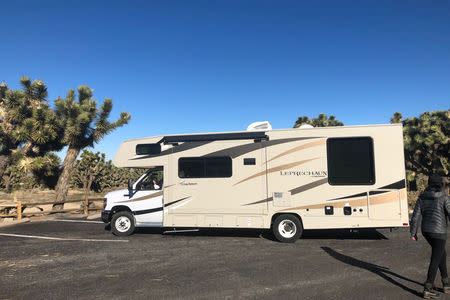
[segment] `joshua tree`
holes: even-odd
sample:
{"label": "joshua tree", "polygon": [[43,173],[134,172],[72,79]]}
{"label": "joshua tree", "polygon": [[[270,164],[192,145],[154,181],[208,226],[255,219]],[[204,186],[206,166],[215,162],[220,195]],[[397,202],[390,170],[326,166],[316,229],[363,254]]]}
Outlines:
{"label": "joshua tree", "polygon": [[432,174],[438,174],[445,177],[449,177],[450,169],[449,155],[450,151],[450,110],[445,111],[440,111],[424,112],[418,117],[409,118],[402,120],[402,115],[397,111],[391,119],[391,123],[402,123],[403,127],[405,158],[408,181],[415,187],[416,175],[421,174],[428,176]]}
{"label": "joshua tree", "polygon": [[[53,150],[60,150],[63,146],[59,142],[59,138],[62,132],[60,124],[54,112],[49,106],[46,100],[47,94],[47,86],[40,80],[31,81],[28,77],[22,77],[20,81],[23,90],[10,90],[4,82],[0,83],[0,179],[2,179],[5,172],[11,164],[20,163],[23,158],[32,163],[32,158],[40,157]],[[13,159],[13,154],[16,158],[19,157],[22,159]]]}
{"label": "joshua tree", "polygon": [[336,120],[334,115],[330,115],[328,118],[325,114],[321,113],[317,118],[314,118],[310,119],[306,116],[299,117],[295,123],[294,128],[300,127],[301,125],[306,124],[313,125],[311,126],[318,127],[339,126],[341,126],[345,125],[341,122],[342,121]]}
{"label": "joshua tree", "polygon": [[94,182],[104,176],[107,164],[105,162],[105,154],[98,152],[94,153],[85,149],[84,149],[81,155],[81,159],[76,162],[72,175],[72,181],[76,184],[82,186],[84,191],[85,195],[88,195]]}
{"label": "joshua tree", "polygon": [[66,97],[55,100],[56,114],[62,124],[63,130],[63,134],[62,143],[69,146],[64,160],[61,173],[56,186],[56,202],[62,202],[66,199],[70,181],[70,176],[73,169],[75,160],[82,149],[86,147],[91,146],[98,142],[106,135],[116,128],[128,123],[130,116],[127,112],[122,112],[119,119],[114,122],[109,122],[108,118],[112,109],[112,100],[107,98],[98,109],[97,104],[92,95],[93,91],[86,85],[78,86],[78,100],[75,99],[75,94],[74,90],[69,90]]}

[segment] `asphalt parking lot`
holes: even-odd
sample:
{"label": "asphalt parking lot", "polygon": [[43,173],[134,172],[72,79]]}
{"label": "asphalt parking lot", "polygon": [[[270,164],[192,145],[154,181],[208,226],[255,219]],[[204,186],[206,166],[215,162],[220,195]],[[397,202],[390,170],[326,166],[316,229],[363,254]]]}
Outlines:
{"label": "asphalt parking lot", "polygon": [[193,233],[160,234],[159,230],[141,230],[128,237],[114,237],[99,220],[90,221],[77,219],[69,222],[65,219],[25,223],[0,229],[0,299],[166,299],[177,298],[214,299],[255,298],[270,299],[279,297],[309,299],[413,299],[419,297],[425,277],[430,250],[423,238],[416,242],[410,242],[407,230],[362,230],[358,232],[340,231],[313,231],[305,232],[304,238],[293,244],[278,243],[266,232],[246,230],[210,230]]}

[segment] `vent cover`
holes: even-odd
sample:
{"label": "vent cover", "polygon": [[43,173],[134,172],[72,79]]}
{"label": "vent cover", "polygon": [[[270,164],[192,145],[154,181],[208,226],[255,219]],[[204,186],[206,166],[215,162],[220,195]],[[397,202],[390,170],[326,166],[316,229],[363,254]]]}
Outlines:
{"label": "vent cover", "polygon": [[258,122],[255,122],[251,124],[247,127],[247,131],[259,131],[272,130],[272,128],[271,124],[267,121],[262,121]]}

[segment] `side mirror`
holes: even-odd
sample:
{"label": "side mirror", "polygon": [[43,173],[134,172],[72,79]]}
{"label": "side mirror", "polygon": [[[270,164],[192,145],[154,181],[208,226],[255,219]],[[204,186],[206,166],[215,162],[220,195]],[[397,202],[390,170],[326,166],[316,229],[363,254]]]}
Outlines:
{"label": "side mirror", "polygon": [[133,183],[131,177],[128,181],[128,193],[129,191],[128,195],[130,199],[133,195]]}

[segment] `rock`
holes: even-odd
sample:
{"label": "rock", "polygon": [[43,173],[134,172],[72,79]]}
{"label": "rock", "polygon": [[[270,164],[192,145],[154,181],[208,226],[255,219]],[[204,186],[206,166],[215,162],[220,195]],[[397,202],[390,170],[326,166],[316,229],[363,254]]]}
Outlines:
{"label": "rock", "polygon": [[48,212],[52,211],[53,205],[54,204],[46,204],[44,205],[39,205],[39,207],[42,211],[47,212]]}
{"label": "rock", "polygon": [[41,211],[42,210],[38,207],[26,207],[23,211],[24,214],[33,213],[40,213]]}
{"label": "rock", "polygon": [[63,204],[53,204],[52,206],[52,210],[62,210],[63,208]]}
{"label": "rock", "polygon": [[68,203],[64,203],[63,209],[65,210],[68,209],[81,209],[81,207],[80,202],[72,202]]}
{"label": "rock", "polygon": [[14,219],[13,217],[6,217],[1,219],[2,223],[11,223],[15,220]]}
{"label": "rock", "polygon": [[102,208],[103,206],[103,201],[93,201],[89,203],[89,207],[92,208]]}

